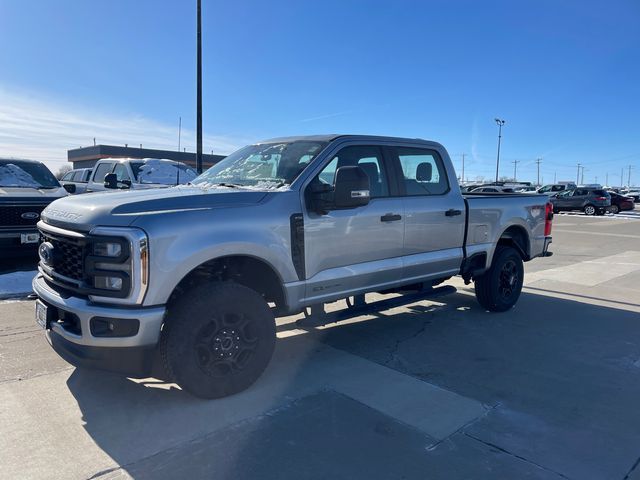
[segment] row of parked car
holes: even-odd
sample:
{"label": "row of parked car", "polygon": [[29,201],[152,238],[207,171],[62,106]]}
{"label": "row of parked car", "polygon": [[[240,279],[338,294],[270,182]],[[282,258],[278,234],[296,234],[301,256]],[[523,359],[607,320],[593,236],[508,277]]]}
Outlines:
{"label": "row of parked car", "polygon": [[195,170],[185,164],[165,159],[122,159],[109,158],[100,160],[91,168],[84,168],[68,171],[59,181],[42,162],[28,160],[0,159],[0,256],[10,256],[16,253],[34,251],[39,241],[39,234],[36,227],[43,209],[53,201],[67,195],[111,190],[159,188],[188,183],[197,176]]}
{"label": "row of parked car", "polygon": [[463,192],[470,194],[497,193],[535,193],[548,195],[553,205],[554,213],[579,210],[588,215],[603,215],[607,212],[616,214],[622,211],[634,210],[636,202],[640,202],[640,191],[634,190],[610,189],[597,185],[578,186],[571,183],[564,183],[560,184],[551,184],[538,188],[531,186],[525,186],[505,184],[475,185],[463,187]]}

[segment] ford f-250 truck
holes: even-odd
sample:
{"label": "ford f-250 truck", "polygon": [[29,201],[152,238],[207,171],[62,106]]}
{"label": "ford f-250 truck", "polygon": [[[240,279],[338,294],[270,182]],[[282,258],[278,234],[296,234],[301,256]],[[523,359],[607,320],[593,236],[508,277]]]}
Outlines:
{"label": "ford f-250 truck", "polygon": [[[313,325],[404,302],[455,291],[452,286],[437,286],[456,274],[474,283],[477,300],[488,311],[506,311],[517,302],[523,283],[523,262],[549,254],[552,212],[545,195],[485,194],[462,196],[449,155],[441,144],[423,140],[353,135],[326,135],[274,139],[239,149],[195,179],[190,185],[143,191],[130,191],[66,198],[55,202],[42,213],[39,273],[32,284],[37,295],[36,318],[54,349],[72,364],[117,371],[131,376],[148,376],[155,361],[164,366],[166,377],[197,397],[214,398],[236,393],[250,386],[262,373],[274,352],[276,333],[274,317],[305,312]],[[348,308],[336,314],[324,314],[324,303],[348,298]],[[364,296],[367,292],[406,293],[368,305]]]}

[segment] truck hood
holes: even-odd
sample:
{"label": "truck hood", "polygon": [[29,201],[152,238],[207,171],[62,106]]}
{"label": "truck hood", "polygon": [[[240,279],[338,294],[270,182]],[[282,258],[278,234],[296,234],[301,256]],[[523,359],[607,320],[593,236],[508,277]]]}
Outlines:
{"label": "truck hood", "polygon": [[18,187],[0,187],[0,202],[11,201],[19,201],[23,200],[34,201],[41,200],[44,202],[48,202],[69,195],[63,187],[59,187],[48,189],[40,189],[28,187],[24,188]]}
{"label": "truck hood", "polygon": [[42,218],[47,224],[82,231],[87,231],[96,226],[129,226],[141,215],[155,215],[171,212],[241,207],[254,205],[258,203],[266,196],[268,192],[226,188],[202,188],[194,186],[177,186],[168,188],[93,193],[71,196],[55,201],[42,212]]}

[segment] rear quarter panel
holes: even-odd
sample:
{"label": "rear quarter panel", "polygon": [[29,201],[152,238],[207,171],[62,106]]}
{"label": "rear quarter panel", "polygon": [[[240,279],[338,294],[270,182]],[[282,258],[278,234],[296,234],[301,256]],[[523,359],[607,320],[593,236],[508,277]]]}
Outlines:
{"label": "rear quarter panel", "polygon": [[527,253],[530,259],[542,254],[544,247],[545,206],[548,200],[546,195],[529,194],[488,194],[486,195],[465,195],[468,205],[467,252],[468,256],[481,252],[487,252],[487,267],[491,264],[496,245],[501,236],[509,227],[518,226],[526,231],[529,242]]}

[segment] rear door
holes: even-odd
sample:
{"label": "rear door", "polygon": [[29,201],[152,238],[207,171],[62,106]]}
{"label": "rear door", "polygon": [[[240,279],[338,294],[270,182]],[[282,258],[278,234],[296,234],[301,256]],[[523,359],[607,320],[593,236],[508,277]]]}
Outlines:
{"label": "rear door", "polygon": [[371,290],[378,286],[382,288],[400,281],[402,270],[404,224],[402,199],[397,196],[394,182],[390,182],[390,173],[380,146],[373,145],[351,145],[340,148],[327,162],[306,188],[310,189],[314,182],[333,185],[336,168],[358,165],[368,174],[370,182],[370,203],[353,209],[333,210],[320,214],[306,207],[304,215],[304,233],[306,296],[308,301],[319,302],[351,295],[364,288]]}
{"label": "rear door", "polygon": [[447,171],[443,158],[438,151],[424,147],[410,147],[398,146],[385,149],[396,168],[399,187],[403,200],[405,216],[405,229],[403,255],[403,280],[408,282],[412,280],[419,281],[440,278],[457,274],[462,264],[465,221],[465,205],[456,183],[455,173]]}

